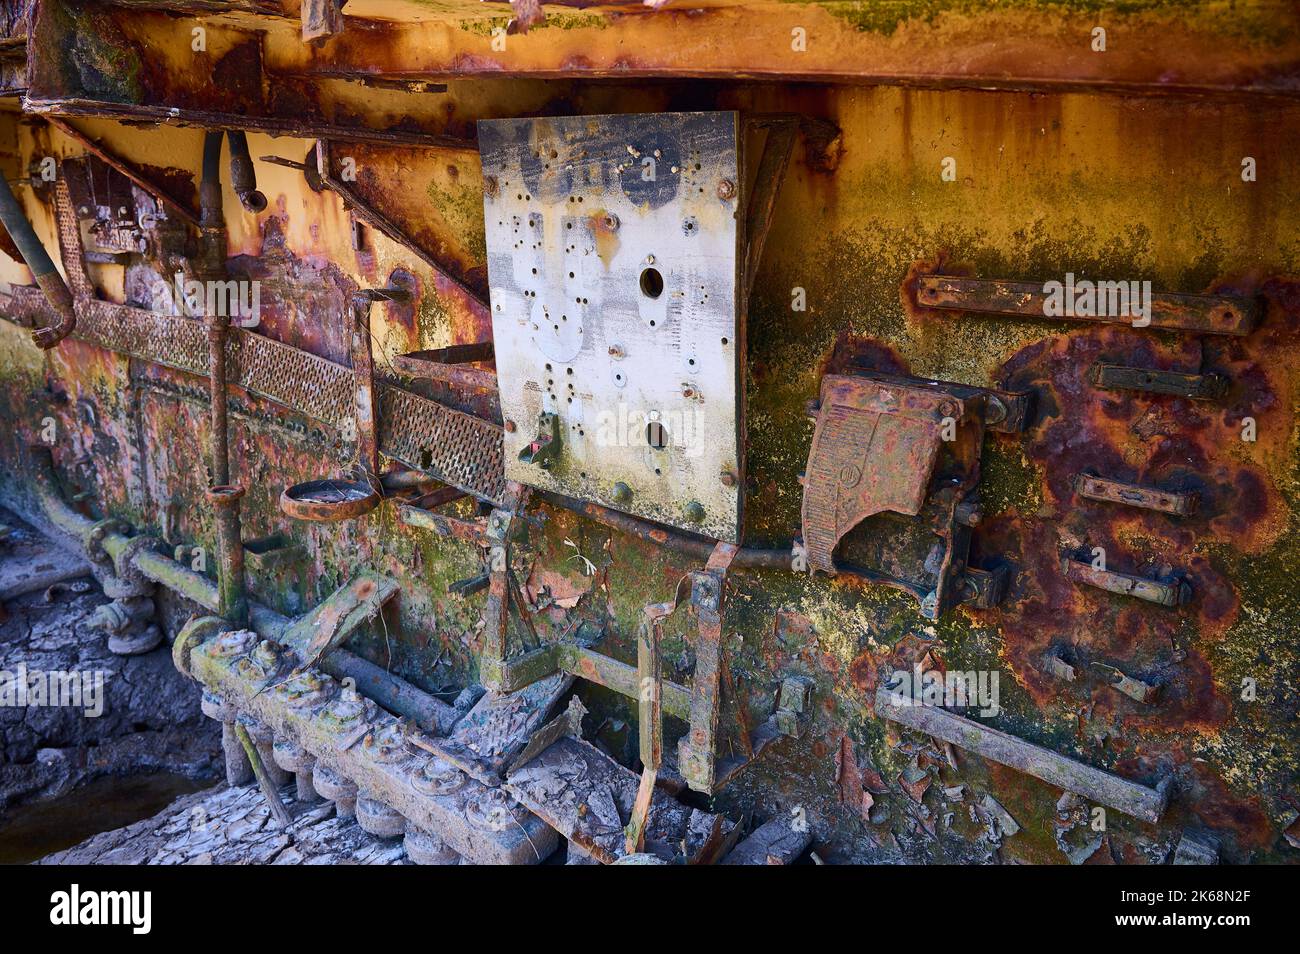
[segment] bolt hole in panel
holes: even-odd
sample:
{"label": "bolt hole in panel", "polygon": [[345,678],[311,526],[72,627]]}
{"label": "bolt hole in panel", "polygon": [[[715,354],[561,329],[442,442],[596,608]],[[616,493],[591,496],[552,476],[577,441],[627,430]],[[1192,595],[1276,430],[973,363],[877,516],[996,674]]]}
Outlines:
{"label": "bolt hole in panel", "polygon": [[[586,500],[662,523],[736,542],[740,520],[740,487],[725,487],[721,475],[739,470],[738,323],[738,116],[733,111],[481,121],[479,127],[494,343],[502,414],[517,426],[503,435],[507,479]],[[558,451],[532,464],[520,460],[545,413],[557,415]]]}

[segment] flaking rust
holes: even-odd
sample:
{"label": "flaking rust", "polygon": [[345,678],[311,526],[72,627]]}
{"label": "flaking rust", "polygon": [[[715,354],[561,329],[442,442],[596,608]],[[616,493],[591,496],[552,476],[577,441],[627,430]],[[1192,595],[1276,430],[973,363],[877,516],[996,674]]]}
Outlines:
{"label": "flaking rust", "polygon": [[[694,11],[661,4],[392,4],[311,0],[284,12],[262,3],[47,1],[0,23],[0,158],[11,193],[0,257],[0,501],[58,536],[71,554],[54,576],[85,569],[107,600],[93,616],[111,651],[146,651],[164,634],[205,715],[220,722],[225,773],[253,799],[329,800],[348,836],[419,863],[1240,863],[1296,859],[1297,747],[1295,604],[1300,264],[1283,237],[1300,234],[1298,15],[1284,4],[1148,3],[1105,15],[1113,51],[1093,49],[1096,11],[1024,0],[975,5],[718,2]],[[1121,52],[1134,36],[1162,38],[1140,58]]]}

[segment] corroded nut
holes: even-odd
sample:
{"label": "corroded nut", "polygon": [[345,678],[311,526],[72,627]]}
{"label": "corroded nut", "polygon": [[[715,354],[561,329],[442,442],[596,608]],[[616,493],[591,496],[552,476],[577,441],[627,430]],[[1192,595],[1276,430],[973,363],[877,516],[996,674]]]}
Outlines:
{"label": "corroded nut", "polygon": [[202,695],[201,704],[201,712],[207,717],[225,723],[234,722],[240,713],[237,708],[210,690],[205,690]]}
{"label": "corroded nut", "polygon": [[400,813],[377,800],[363,796],[359,796],[356,803],[356,817],[358,825],[369,834],[383,838],[396,838],[405,834],[406,821]]}
{"label": "corroded nut", "polygon": [[421,865],[454,865],[459,863],[461,857],[440,838],[408,824],[405,831],[404,846],[407,856],[413,863]]}
{"label": "corroded nut", "polygon": [[294,773],[311,771],[316,760],[303,748],[291,739],[282,738],[276,740],[273,746],[273,757],[277,765],[286,770]]}
{"label": "corroded nut", "polygon": [[347,800],[355,800],[358,790],[356,785],[345,776],[323,762],[318,761],[313,771],[313,781],[316,791],[323,797],[332,801]]}

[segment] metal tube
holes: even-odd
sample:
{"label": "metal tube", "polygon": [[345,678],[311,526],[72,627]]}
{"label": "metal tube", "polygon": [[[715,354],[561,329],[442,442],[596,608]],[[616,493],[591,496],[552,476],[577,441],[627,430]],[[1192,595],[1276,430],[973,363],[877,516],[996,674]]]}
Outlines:
{"label": "metal tube", "polygon": [[[220,162],[222,134],[219,130],[205,133],[200,199],[200,248],[197,271],[203,281],[219,281],[224,278],[227,240],[223,211],[223,197],[220,176]],[[209,350],[209,379],[211,430],[210,465],[212,486],[224,486],[230,484],[228,444],[228,416],[226,386],[226,343],[230,323],[229,316],[214,313],[206,316]]]}
{"label": "metal tube", "polygon": [[54,325],[32,330],[33,341],[42,349],[50,349],[73,331],[76,321],[74,305],[71,293],[43,245],[40,241],[4,177],[0,174],[0,220],[16,245],[21,256],[58,318]]}
{"label": "metal tube", "polygon": [[268,204],[265,195],[257,189],[255,168],[249,151],[245,132],[241,130],[227,130],[227,136],[230,152],[230,170],[232,185],[241,203],[247,211],[257,214],[264,211]]}
{"label": "metal tube", "polygon": [[230,483],[227,391],[226,344],[230,323],[228,316],[212,314],[207,317],[207,329],[209,345],[209,369],[210,415],[211,427],[210,462],[212,485],[224,486]]}
{"label": "metal tube", "polygon": [[240,501],[244,494],[244,489],[236,486],[213,486],[205,493],[215,512],[217,536],[219,615],[233,624],[242,627],[248,625],[249,609],[245,581],[244,559],[240,515]]}
{"label": "metal tube", "polygon": [[[655,544],[666,547],[701,561],[707,561],[718,541],[670,530],[664,527],[611,509],[595,503],[579,501],[553,492],[534,490],[534,496],[554,505],[559,506],[618,530]],[[790,570],[792,566],[792,549],[770,549],[747,547],[738,550],[731,565],[741,567]]]}

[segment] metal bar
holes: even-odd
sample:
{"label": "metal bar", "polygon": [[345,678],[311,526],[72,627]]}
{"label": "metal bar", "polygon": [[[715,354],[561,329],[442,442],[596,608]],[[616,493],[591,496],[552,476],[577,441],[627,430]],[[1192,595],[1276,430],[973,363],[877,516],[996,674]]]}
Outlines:
{"label": "metal bar", "polygon": [[882,686],[877,692],[875,706],[878,715],[962,748],[1129,815],[1153,823],[1158,822],[1166,807],[1168,794],[1166,786],[1152,789],[1091,767],[941,708],[924,705]]}
{"label": "metal bar", "polygon": [[[72,294],[36,234],[4,177],[0,174],[0,219],[55,314],[57,320],[48,327],[33,330],[32,337],[37,346],[48,351],[75,329],[76,319]],[[66,183],[61,180],[58,185],[66,192]]]}
{"label": "metal bar", "polygon": [[405,247],[437,272],[464,292],[480,318],[488,317],[488,304],[479,293],[467,284],[447,265],[417,243],[396,223],[370,204],[345,182],[335,176],[332,170],[332,156],[330,140],[322,139],[317,142],[317,154],[319,174],[328,187],[339,195],[357,217],[395,242]]}
{"label": "metal bar", "polygon": [[[637,668],[584,646],[562,642],[558,645],[557,662],[559,668],[577,677],[612,690],[632,699],[639,699],[640,695]],[[682,685],[663,679],[661,699],[663,711],[672,717],[686,721],[690,715],[690,690]]]}
{"label": "metal bar", "polygon": [[1183,605],[1191,599],[1191,586],[1186,580],[1175,578],[1166,581],[1154,580],[1109,570],[1098,569],[1088,562],[1066,558],[1062,560],[1062,571],[1067,579],[1102,589],[1115,594],[1130,596],[1160,605],[1173,608]]}
{"label": "metal bar", "polygon": [[1097,364],[1092,368],[1091,379],[1094,385],[1103,389],[1135,390],[1150,393],[1173,395],[1196,400],[1219,400],[1226,394],[1230,384],[1228,377],[1218,373],[1196,374],[1104,364]]}
{"label": "metal bar", "polygon": [[1182,516],[1195,512],[1199,497],[1196,492],[1170,492],[1150,487],[1108,479],[1089,474],[1079,474],[1074,485],[1077,493],[1084,498],[1115,503]]}
{"label": "metal bar", "polygon": [[371,299],[359,294],[352,299],[351,354],[353,375],[355,386],[354,409],[358,450],[358,464],[365,479],[373,482],[379,480],[379,452],[375,395],[374,367],[370,321]]}
{"label": "metal bar", "polygon": [[467,367],[460,363],[436,360],[427,356],[436,352],[414,352],[393,357],[393,364],[399,371],[414,377],[440,381],[462,388],[493,394],[498,390],[496,371],[483,368]]}
{"label": "metal bar", "polygon": [[785,176],[798,129],[798,121],[792,118],[760,121],[755,120],[754,124],[767,126],[767,136],[756,175],[754,187],[747,206],[744,239],[747,246],[743,268],[743,301],[748,303],[775,208],[776,199]]}
{"label": "metal bar", "polygon": [[[919,278],[917,289],[918,304],[927,308],[1042,318],[1134,324],[1133,316],[1119,314],[1099,315],[1047,314],[1049,296],[1041,282],[1014,282],[931,275]],[[1149,327],[1227,335],[1246,335],[1253,329],[1258,318],[1255,302],[1239,297],[1192,295],[1156,292],[1150,296]],[[1129,282],[1115,282],[1115,286],[1128,286]]]}

